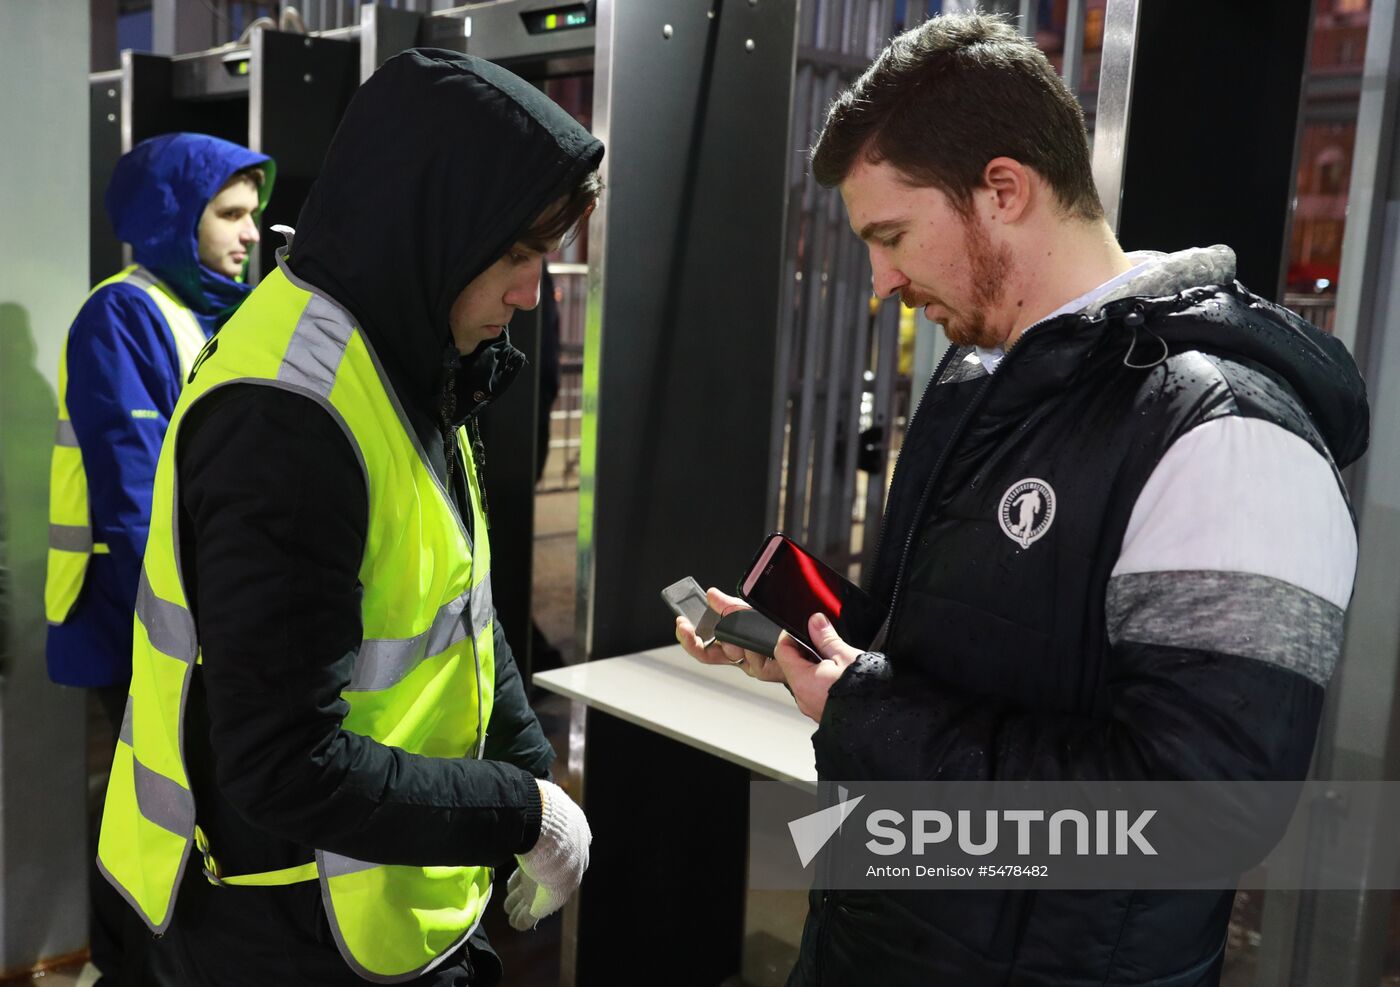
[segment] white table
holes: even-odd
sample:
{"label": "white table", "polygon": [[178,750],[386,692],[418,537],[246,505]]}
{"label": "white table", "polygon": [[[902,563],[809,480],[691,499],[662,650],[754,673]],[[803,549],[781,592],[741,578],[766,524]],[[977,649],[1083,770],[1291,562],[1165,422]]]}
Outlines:
{"label": "white table", "polygon": [[815,791],[817,779],[811,737],[817,726],[799,712],[783,685],[756,681],[735,668],[699,664],[678,645],[536,673],[532,680],[537,685],[760,774]]}

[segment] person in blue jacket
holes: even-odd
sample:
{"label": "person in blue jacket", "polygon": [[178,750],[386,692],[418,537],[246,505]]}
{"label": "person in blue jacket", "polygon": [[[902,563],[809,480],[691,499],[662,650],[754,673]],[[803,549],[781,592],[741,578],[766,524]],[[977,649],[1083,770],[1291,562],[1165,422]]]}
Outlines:
{"label": "person in blue jacket", "polygon": [[[233,313],[252,288],[244,281],[249,255],[259,238],[257,221],[270,195],[275,166],[269,158],[233,143],[201,134],[175,133],[144,140],[119,160],[106,193],[106,208],[118,238],[130,245],[135,263],[95,287],[73,321],[59,367],[59,419],[51,469],[50,536],[46,590],[48,674],[55,683],[93,689],[116,735],[122,722],[131,673],[132,622],[150,516],[152,488],[160,449],[183,383],[204,344]],[[97,898],[110,887],[98,879],[93,886],[92,947],[94,962],[109,982],[124,980],[118,969],[133,962],[121,957],[121,901],[108,910]]]}
{"label": "person in blue jacket", "polygon": [[51,679],[60,684],[110,690],[124,703],[130,675],[131,623],[148,526],[152,483],[166,426],[191,363],[205,343],[251,290],[243,278],[250,249],[258,240],[257,219],[270,191],[271,162],[264,156],[218,138],[195,134],[169,134],[144,141],[118,161],[106,194],[106,207],[119,239],[130,244],[135,264],[95,287],[71,326],[60,372],[60,417],[51,490],[51,546],[46,600],[49,623],[47,662]]}

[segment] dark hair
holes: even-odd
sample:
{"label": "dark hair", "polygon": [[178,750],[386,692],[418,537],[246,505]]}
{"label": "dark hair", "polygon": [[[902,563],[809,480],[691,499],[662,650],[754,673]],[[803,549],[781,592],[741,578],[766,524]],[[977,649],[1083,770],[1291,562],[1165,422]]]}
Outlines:
{"label": "dark hair", "polygon": [[231,175],[221,188],[220,191],[237,183],[245,181],[253,185],[256,189],[261,190],[266,182],[266,172],[261,166],[251,166],[240,170]]}
{"label": "dark hair", "polygon": [[982,186],[986,163],[1005,155],[1033,169],[1044,178],[1067,213],[1090,221],[1104,214],[1093,181],[1082,108],[1039,49],[1001,16],[974,13],[938,16],[894,38],[865,73],[833,103],[811,156],[814,176],[825,188],[840,185],[861,157],[872,163],[888,161],[916,185],[937,187],[962,211],[970,210],[973,191]]}
{"label": "dark hair", "polygon": [[546,209],[520,237],[518,241],[542,252],[559,239],[571,240],[577,233],[582,221],[591,213],[604,186],[597,170],[593,170],[582,179],[564,199],[562,206],[556,209]]}

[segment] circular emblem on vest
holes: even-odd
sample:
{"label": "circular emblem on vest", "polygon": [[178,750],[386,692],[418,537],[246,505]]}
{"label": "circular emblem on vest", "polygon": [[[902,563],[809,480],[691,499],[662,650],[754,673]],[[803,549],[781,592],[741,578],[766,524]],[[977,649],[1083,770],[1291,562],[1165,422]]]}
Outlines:
{"label": "circular emblem on vest", "polygon": [[1000,525],[1004,533],[1024,549],[1042,537],[1052,524],[1055,512],[1055,493],[1047,482],[1038,478],[1026,478],[1011,485],[1001,498],[998,513]]}

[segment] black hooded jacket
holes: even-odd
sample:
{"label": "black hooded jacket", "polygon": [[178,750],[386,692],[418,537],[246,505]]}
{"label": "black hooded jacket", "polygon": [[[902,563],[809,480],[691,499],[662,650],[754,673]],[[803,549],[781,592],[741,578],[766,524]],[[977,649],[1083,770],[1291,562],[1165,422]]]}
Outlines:
{"label": "black hooded jacket", "polygon": [[[882,654],[864,654],[832,687],[814,743],[819,776],[833,782],[904,780],[1294,780],[1306,776],[1350,594],[1356,555],[1354,523],[1338,471],[1364,453],[1369,423],[1364,386],[1343,344],[1234,283],[1233,253],[1213,247],[1162,258],[1188,275],[1028,329],[990,376],[971,349],[952,350],[910,425],[892,486],[870,590],[891,612]],[[1230,891],[859,891],[815,892],[792,987],[924,984],[1195,987],[1217,983],[1233,896]],[[1243,811],[1229,821],[1255,833],[1264,816]]]}
{"label": "black hooded jacket", "polygon": [[[180,430],[178,454],[182,564],[203,650],[187,709],[186,747],[199,818],[225,874],[274,870],[311,860],[313,846],[364,860],[411,865],[500,865],[535,845],[541,823],[536,777],[545,777],[554,755],[526,699],[518,671],[497,622],[495,696],[484,761],[414,756],[341,729],[347,686],[361,639],[359,572],[370,510],[360,468],[338,425],[312,401],[281,389],[231,385],[194,406]],[[353,97],[302,213],[288,262],[295,275],[348,309],[369,338],[433,468],[445,482],[449,475],[444,435],[505,387],[522,359],[506,338],[450,361],[449,307],[465,286],[504,253],[542,211],[600,163],[603,146],[534,87],[491,63],[443,51],[414,49],[389,60]],[[181,983],[359,984],[330,939],[315,881],[278,888],[210,888],[195,867],[188,868],[176,919],[159,958]],[[471,963],[496,965],[478,948],[414,983],[463,984]],[[452,472],[456,506],[471,527],[461,469]],[[480,971],[470,982],[490,982],[493,973]]]}

